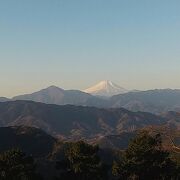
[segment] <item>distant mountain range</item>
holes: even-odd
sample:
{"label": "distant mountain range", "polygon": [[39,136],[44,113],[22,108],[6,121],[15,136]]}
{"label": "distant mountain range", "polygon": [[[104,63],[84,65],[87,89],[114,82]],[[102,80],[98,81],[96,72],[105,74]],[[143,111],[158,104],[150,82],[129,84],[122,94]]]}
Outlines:
{"label": "distant mountain range", "polygon": [[5,102],[11,100],[5,97],[0,97],[0,102]]}
{"label": "distant mountain range", "polygon": [[123,109],[101,109],[93,107],[88,107],[67,105],[63,106],[56,105],[52,105],[27,101],[12,101],[0,103],[0,127],[9,126],[29,126],[36,127],[40,128],[53,135],[61,138],[72,139],[82,139],[80,138],[90,139],[113,134],[118,134],[122,132],[132,132],[136,130],[140,129],[144,127],[158,125],[171,127],[171,128],[180,130],[180,113],[163,114],[162,116],[158,116],[150,113],[138,112],[133,112]]}
{"label": "distant mountain range", "polygon": [[[51,86],[47,88],[31,94],[22,95],[14,97],[10,99],[4,97],[0,98],[0,102],[12,101],[17,100],[26,100],[45,103],[48,104],[67,105],[67,104],[79,106],[86,106],[104,108],[123,108],[127,109],[131,111],[141,111],[154,113],[159,114],[168,111],[180,111],[180,90],[164,89],[159,89],[143,91],[132,91],[126,92],[128,91],[122,88],[109,81],[103,81],[99,83],[99,84],[92,88],[85,90],[87,92],[83,92],[78,90],[65,90],[61,88],[55,86]],[[110,96],[111,94],[121,93],[113,96]],[[103,97],[106,96],[106,98]]]}
{"label": "distant mountain range", "polygon": [[55,86],[51,86],[49,87],[41,90],[37,92],[35,92],[31,94],[22,95],[18,96],[12,98],[12,100],[28,100],[32,101],[45,103],[50,104],[64,105],[69,104],[74,105],[78,105],[87,106],[85,105],[94,106],[99,106],[103,105],[103,100],[97,97],[91,95],[87,93],[77,90],[65,90],[61,88]]}
{"label": "distant mountain range", "polygon": [[122,95],[118,95],[111,97],[108,103],[109,107],[122,107],[132,111],[142,111],[156,113],[160,113],[168,111],[180,111],[180,90],[178,90],[164,89],[160,90],[156,89],[158,90],[153,90],[134,92],[130,92]]}

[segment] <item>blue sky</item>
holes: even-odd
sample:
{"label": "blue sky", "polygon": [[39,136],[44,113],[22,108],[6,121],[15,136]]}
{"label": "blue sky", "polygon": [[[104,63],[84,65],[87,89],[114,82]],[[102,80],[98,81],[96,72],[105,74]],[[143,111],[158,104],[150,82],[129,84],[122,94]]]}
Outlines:
{"label": "blue sky", "polygon": [[124,87],[130,89],[176,88],[180,88],[180,1],[178,0],[0,0],[0,82],[1,86],[0,91],[0,96],[11,96],[23,93],[28,93],[53,84],[68,89],[83,89],[101,80],[111,80]]}

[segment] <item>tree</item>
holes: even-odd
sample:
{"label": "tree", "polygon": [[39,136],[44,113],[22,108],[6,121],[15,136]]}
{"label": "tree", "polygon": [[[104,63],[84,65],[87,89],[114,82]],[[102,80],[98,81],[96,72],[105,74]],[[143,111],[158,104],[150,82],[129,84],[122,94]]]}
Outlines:
{"label": "tree", "polygon": [[33,158],[29,156],[26,156],[23,152],[18,149],[13,149],[11,150],[10,150],[0,154],[0,179],[3,180],[31,180],[40,179],[40,178],[35,172],[35,164]]}
{"label": "tree", "polygon": [[92,146],[83,142],[84,141],[80,141],[75,143],[70,143],[70,144],[65,153],[65,160],[58,163],[58,166],[61,171],[61,179],[65,179],[82,180],[104,180],[105,178],[106,171],[103,171],[103,166],[98,156],[98,146]]}
{"label": "tree", "polygon": [[140,133],[129,143],[128,149],[125,152],[122,160],[121,163],[117,164],[113,168],[117,170],[115,171],[114,171],[114,175],[118,175],[115,172],[118,172],[119,177],[126,179],[151,180],[163,180],[176,179],[178,175],[178,173],[176,170],[176,166],[174,162],[170,159],[169,154],[168,152],[163,150],[162,147],[161,138],[160,134],[155,134],[157,135],[151,136],[145,131]]}

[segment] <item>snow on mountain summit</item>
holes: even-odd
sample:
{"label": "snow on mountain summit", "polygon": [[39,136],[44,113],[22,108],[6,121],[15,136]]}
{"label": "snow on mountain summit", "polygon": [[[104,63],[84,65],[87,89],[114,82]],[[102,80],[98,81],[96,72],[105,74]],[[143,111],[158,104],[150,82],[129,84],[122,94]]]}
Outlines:
{"label": "snow on mountain summit", "polygon": [[84,92],[94,95],[101,96],[105,96],[109,97],[114,95],[121,94],[128,92],[129,91],[125,89],[110,81],[106,80],[107,81],[102,81],[95,85],[85,90],[84,91]]}

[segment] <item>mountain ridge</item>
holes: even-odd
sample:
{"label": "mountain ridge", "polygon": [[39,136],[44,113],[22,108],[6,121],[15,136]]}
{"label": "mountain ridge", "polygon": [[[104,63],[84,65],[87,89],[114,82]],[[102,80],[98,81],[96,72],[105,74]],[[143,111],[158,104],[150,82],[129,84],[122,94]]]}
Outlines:
{"label": "mountain ridge", "polygon": [[31,94],[27,94],[13,97],[12,100],[27,100],[49,104],[66,105],[66,104],[79,105],[85,105],[86,107],[87,103],[89,105],[96,106],[96,104],[101,103],[103,100],[97,97],[95,97],[87,93],[77,90],[65,90],[56,86],[50,86],[50,87],[40,90]]}
{"label": "mountain ridge", "polygon": [[122,108],[112,109],[79,106],[67,105],[61,106],[63,105],[44,104],[31,101],[12,101],[8,102],[4,102],[0,103],[0,126],[30,126],[39,128],[55,136],[62,138],[76,139],[83,138],[94,138],[103,135],[117,134],[121,132],[130,132],[150,125],[163,125],[167,124],[171,120],[170,126],[178,129],[179,125],[179,116],[177,116],[175,120],[172,113],[170,119],[152,114],[153,113],[139,112],[132,112]]}
{"label": "mountain ridge", "polygon": [[135,92],[131,92],[121,95],[117,95],[110,98],[109,103],[109,107],[122,107],[131,111],[142,111],[154,113],[160,113],[168,111],[180,111],[180,90],[178,89],[154,89],[156,90],[151,90]]}
{"label": "mountain ridge", "polygon": [[65,90],[61,88],[55,86],[51,86],[42,90],[29,94],[17,96],[11,99],[5,98],[0,98],[0,102],[3,102],[17,100],[26,100],[45,103],[48,104],[66,105],[69,104],[79,106],[91,106],[101,108],[123,108],[127,109],[131,111],[142,111],[160,114],[167,111],[180,111],[180,89],[159,89],[143,91],[131,91],[123,94],[119,94],[111,97],[106,98],[89,94],[78,90]]}

